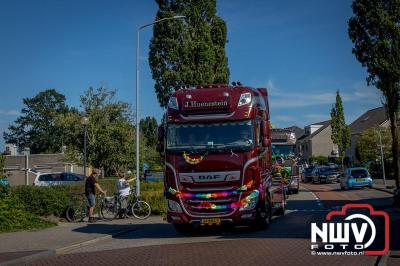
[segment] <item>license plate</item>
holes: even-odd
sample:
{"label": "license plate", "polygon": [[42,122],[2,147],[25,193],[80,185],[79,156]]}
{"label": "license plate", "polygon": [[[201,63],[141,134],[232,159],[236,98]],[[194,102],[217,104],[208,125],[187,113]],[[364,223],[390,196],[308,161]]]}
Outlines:
{"label": "license plate", "polygon": [[219,218],[206,218],[208,219],[203,219],[201,220],[201,224],[210,225],[216,224],[214,225],[220,225],[221,223],[221,219]]}
{"label": "license plate", "polygon": [[362,178],[357,178],[356,181],[359,182],[364,182],[364,179]]}

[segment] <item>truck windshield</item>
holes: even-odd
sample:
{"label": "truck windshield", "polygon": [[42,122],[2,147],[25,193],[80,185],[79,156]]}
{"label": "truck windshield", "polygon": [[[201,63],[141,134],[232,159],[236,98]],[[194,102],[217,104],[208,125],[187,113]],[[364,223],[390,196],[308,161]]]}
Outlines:
{"label": "truck windshield", "polygon": [[247,149],[253,147],[254,139],[253,124],[251,120],[245,120],[247,121],[228,122],[204,124],[169,124],[167,132],[167,150],[202,150],[214,148],[222,150],[231,149]]}

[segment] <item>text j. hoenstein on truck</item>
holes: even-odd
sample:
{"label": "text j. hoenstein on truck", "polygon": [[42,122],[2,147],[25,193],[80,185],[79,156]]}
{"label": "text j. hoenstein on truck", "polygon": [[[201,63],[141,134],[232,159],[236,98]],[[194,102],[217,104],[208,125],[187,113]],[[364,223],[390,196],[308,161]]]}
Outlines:
{"label": "text j. hoenstein on truck", "polygon": [[173,224],[178,231],[185,231],[194,225],[245,224],[261,228],[267,227],[274,212],[283,214],[285,206],[285,200],[282,183],[272,179],[271,172],[272,165],[268,95],[266,88],[253,88],[235,84],[234,86],[224,85],[210,85],[179,89],[171,95],[165,117],[165,123],[159,127],[159,137],[158,150],[165,156],[165,176],[164,183],[167,202],[167,221]]}

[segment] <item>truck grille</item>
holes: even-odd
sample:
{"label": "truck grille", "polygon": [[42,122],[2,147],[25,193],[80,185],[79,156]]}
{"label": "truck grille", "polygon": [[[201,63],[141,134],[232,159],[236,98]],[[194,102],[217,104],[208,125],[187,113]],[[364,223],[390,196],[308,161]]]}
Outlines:
{"label": "truck grille", "polygon": [[227,214],[232,212],[231,204],[239,201],[240,193],[236,192],[238,187],[232,186],[228,187],[213,187],[191,188],[187,188],[186,191],[193,194],[204,194],[221,193],[221,191],[231,192],[237,194],[231,194],[224,196],[220,196],[216,198],[201,198],[193,197],[183,198],[182,200],[186,209],[190,214],[195,215],[220,215]]}

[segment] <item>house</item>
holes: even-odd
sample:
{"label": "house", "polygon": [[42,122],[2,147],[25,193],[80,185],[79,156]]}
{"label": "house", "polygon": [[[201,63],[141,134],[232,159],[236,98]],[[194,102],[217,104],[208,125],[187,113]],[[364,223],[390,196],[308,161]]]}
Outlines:
{"label": "house", "polygon": [[[361,134],[368,129],[378,127],[382,127],[386,128],[390,126],[390,122],[387,116],[386,111],[384,107],[379,107],[367,111],[350,124],[351,142],[350,148],[347,150],[346,155],[350,158],[351,162],[356,160],[356,150],[358,139]],[[378,142],[378,135],[377,140]]]}
{"label": "house", "polygon": [[298,139],[303,136],[305,131],[303,130],[305,129],[300,128],[297,126],[292,126],[290,127],[285,128],[283,129],[289,130],[289,131],[294,133],[296,138],[297,139]]}
{"label": "house", "polygon": [[310,156],[315,156],[338,157],[338,148],[336,144],[334,144],[331,138],[332,131],[331,126],[331,120],[327,121],[324,121],[305,126],[304,131],[304,135],[299,138],[296,145],[297,153],[302,155],[303,159],[309,160]]}

